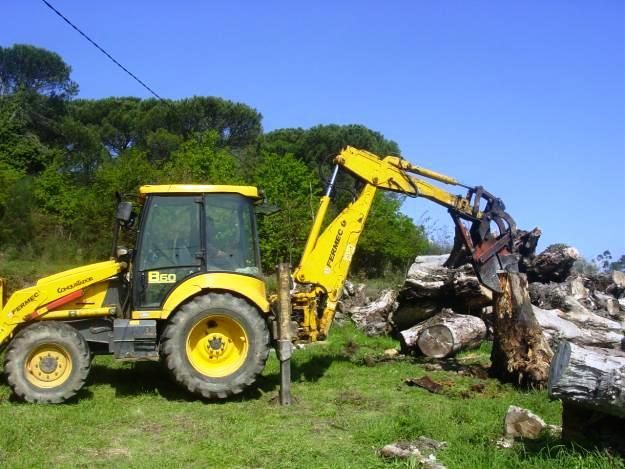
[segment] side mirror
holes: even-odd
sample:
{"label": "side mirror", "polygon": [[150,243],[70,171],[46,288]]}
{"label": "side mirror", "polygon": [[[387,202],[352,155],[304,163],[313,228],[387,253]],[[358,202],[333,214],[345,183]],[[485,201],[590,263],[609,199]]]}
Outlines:
{"label": "side mirror", "polygon": [[116,219],[124,224],[126,224],[131,220],[132,216],[132,203],[123,201],[117,205]]}
{"label": "side mirror", "polygon": [[255,206],[255,212],[260,215],[271,215],[281,211],[282,209],[279,207],[275,205],[270,204],[266,202],[261,203]]}

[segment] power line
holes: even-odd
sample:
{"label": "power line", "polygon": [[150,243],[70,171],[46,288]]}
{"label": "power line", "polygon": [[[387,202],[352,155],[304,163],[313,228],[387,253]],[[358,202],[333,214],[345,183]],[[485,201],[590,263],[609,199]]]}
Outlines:
{"label": "power line", "polygon": [[166,101],[145,83],[120,63],[105,50],[80,29],[58,10],[46,0],[41,0],[43,3],[68,24],[82,36],[100,51],[115,64],[130,76],[155,97],[162,101]]}

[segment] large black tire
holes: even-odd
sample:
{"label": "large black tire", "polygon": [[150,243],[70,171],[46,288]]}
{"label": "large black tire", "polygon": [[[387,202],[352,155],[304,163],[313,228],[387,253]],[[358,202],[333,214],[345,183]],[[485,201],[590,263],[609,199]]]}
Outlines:
{"label": "large black tire", "polygon": [[[229,294],[210,293],[195,298],[184,306],[171,317],[163,333],[160,348],[162,358],[166,367],[171,373],[176,381],[192,393],[211,399],[221,399],[240,393],[254,382],[263,369],[269,352],[269,333],[266,322],[257,309],[244,300]],[[211,334],[211,318],[223,318],[224,321],[234,321],[244,332],[247,344],[245,353],[241,353],[240,364],[234,364],[236,369],[224,376],[213,376],[200,370],[192,363],[193,358],[188,350],[188,343],[201,325],[206,321],[207,326],[205,334],[208,338],[202,344],[207,344]],[[223,319],[218,319],[213,327],[217,327],[216,323]],[[207,361],[209,367],[211,362]]]}
{"label": "large black tire", "polygon": [[91,364],[89,347],[82,335],[74,327],[61,322],[47,321],[35,323],[21,330],[10,342],[5,357],[4,369],[8,383],[15,395],[19,399],[34,403],[59,403],[67,401],[76,395],[84,385],[89,373]]}

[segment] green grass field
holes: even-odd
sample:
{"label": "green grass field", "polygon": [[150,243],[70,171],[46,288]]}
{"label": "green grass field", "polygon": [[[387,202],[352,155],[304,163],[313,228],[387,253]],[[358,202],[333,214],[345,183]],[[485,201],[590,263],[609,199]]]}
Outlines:
{"label": "green grass field", "polygon": [[[550,402],[544,392],[519,392],[496,381],[461,375],[453,371],[426,371],[423,363],[405,359],[381,360],[384,349],[397,345],[392,339],[369,339],[350,326],[335,327],[328,342],[296,351],[293,362],[293,393],[297,402],[288,408],[276,405],[279,378],[277,362],[273,353],[257,387],[236,398],[223,402],[205,402],[189,395],[170,382],[157,363],[119,363],[108,357],[95,357],[90,382],[75,402],[55,406],[31,405],[13,401],[5,381],[0,382],[0,467],[100,466],[153,467],[417,467],[416,462],[383,460],[375,450],[390,442],[413,439],[421,435],[448,442],[449,446],[438,453],[439,460],[451,468],[513,467],[560,468],[585,467],[625,467],[623,461],[602,452],[570,447],[553,438],[518,444],[511,450],[498,449],[494,443],[501,433],[503,417],[510,403],[526,407],[540,415],[549,423],[559,424],[561,410],[559,402]],[[402,379],[425,375],[447,384],[444,394],[435,394],[404,384]],[[488,355],[487,347],[460,356],[455,364],[486,363]],[[483,383],[482,391],[470,386]]]}

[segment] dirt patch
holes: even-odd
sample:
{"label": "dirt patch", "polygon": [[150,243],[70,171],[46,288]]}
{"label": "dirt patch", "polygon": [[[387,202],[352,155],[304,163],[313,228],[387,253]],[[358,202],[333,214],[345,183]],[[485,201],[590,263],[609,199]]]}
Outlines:
{"label": "dirt patch", "polygon": [[339,393],[334,400],[335,403],[340,406],[349,405],[357,407],[361,407],[367,404],[367,399],[361,394],[356,391],[352,390],[347,390]]}

